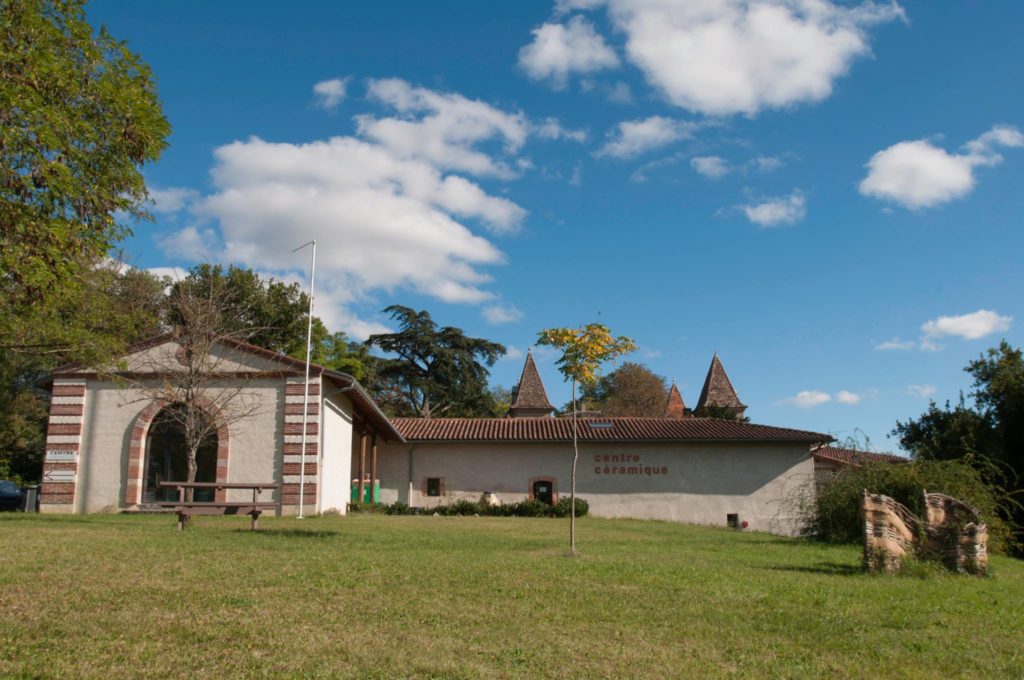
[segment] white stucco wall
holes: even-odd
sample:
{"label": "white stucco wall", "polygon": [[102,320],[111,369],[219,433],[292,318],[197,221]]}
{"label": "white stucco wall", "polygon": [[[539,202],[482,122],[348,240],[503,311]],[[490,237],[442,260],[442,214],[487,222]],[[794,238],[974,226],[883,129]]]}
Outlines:
{"label": "white stucco wall", "polygon": [[[784,502],[794,492],[814,484],[813,462],[807,444],[741,443],[587,443],[581,445],[577,479],[577,494],[588,501],[594,516],[668,520],[725,526],[728,514],[734,513],[752,529],[791,534],[795,524]],[[553,477],[559,498],[569,492],[572,451],[568,444],[506,444],[425,444],[384,446],[381,469],[382,501],[404,500],[414,506],[430,507],[438,503],[449,503],[462,497],[477,499],[483,491],[494,491],[503,502],[521,501],[528,495],[530,478]],[[421,492],[424,478],[443,477],[446,495],[442,498],[427,497]]]}
{"label": "white stucco wall", "polygon": [[[139,414],[151,403],[139,389],[118,386],[110,382],[90,379],[87,384],[87,392],[74,512],[97,512],[125,507],[124,490],[127,471],[131,430]],[[229,425],[228,482],[271,482],[280,479],[284,392],[284,379],[262,378],[246,381],[230,380],[227,386],[242,385],[246,394],[259,404],[258,412]],[[251,492],[230,492],[228,500],[243,500],[251,497]]]}
{"label": "white stucco wall", "polygon": [[350,497],[352,448],[353,434],[353,409],[351,401],[344,394],[334,395],[329,394],[324,398],[321,419],[323,435],[320,474],[320,512],[333,510],[345,514]]}

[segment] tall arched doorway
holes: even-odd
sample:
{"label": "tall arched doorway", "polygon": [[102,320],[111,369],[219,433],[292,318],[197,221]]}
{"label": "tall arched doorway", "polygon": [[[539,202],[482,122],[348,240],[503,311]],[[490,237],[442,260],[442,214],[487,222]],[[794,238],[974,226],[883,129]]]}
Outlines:
{"label": "tall arched doorway", "polygon": [[[146,439],[146,450],[142,502],[176,501],[177,496],[174,489],[160,488],[160,482],[187,481],[188,471],[188,457],[182,420],[179,414],[180,406],[170,405],[161,410],[152,421]],[[216,432],[210,434],[200,447],[196,458],[197,468],[195,482],[216,482],[218,439]],[[214,501],[213,489],[196,490],[193,498],[197,501]]]}

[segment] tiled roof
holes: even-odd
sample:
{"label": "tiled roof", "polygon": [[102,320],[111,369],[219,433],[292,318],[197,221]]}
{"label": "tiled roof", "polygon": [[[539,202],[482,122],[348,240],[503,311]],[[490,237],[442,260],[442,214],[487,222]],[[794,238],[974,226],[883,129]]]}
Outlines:
{"label": "tiled roof", "polygon": [[716,352],[713,358],[706,377],[697,405],[697,409],[708,405],[733,408],[745,408],[745,405],[741,403]]}
{"label": "tiled roof", "polygon": [[532,356],[532,352],[528,352],[522,373],[509,411],[514,415],[516,410],[544,410],[551,411],[555,409],[548,399],[545,389]]}
{"label": "tiled roof", "polygon": [[909,462],[907,458],[891,454],[874,453],[843,448],[824,446],[813,451],[814,457],[847,465],[859,465],[866,462],[901,463]]}
{"label": "tiled roof", "polygon": [[[833,439],[828,434],[709,418],[672,419],[619,417],[615,418],[589,419],[579,423],[579,439],[586,441],[760,441],[826,443]],[[442,418],[438,419],[396,418],[391,421],[408,442],[569,442],[572,437],[572,419],[552,418]]]}
{"label": "tiled roof", "polygon": [[673,381],[669,394],[665,413],[664,417],[670,419],[682,419],[686,417],[685,404],[682,395]]}

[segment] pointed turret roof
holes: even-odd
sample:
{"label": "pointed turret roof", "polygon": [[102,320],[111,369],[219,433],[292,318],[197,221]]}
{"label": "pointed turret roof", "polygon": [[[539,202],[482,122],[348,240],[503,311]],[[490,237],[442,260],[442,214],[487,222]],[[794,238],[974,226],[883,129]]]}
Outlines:
{"label": "pointed turret roof", "polygon": [[683,398],[674,380],[670,389],[665,413],[664,417],[670,419],[682,419],[686,417],[686,408]]}
{"label": "pointed turret roof", "polygon": [[512,402],[508,414],[513,417],[522,416],[541,416],[550,415],[554,408],[548,399],[545,389],[532,356],[532,351],[528,351],[523,370],[519,382],[514,391]]}
{"label": "pointed turret roof", "polygon": [[737,409],[745,409],[746,405],[742,404],[716,352],[710,365],[697,405],[698,409],[708,405]]}

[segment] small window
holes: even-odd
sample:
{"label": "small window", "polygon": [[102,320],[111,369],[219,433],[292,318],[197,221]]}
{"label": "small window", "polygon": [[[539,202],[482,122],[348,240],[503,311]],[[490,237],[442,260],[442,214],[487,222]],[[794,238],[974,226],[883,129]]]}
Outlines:
{"label": "small window", "polygon": [[441,478],[427,478],[427,497],[437,497],[441,496]]}
{"label": "small window", "polygon": [[739,528],[739,514],[731,513],[727,515],[727,526],[730,528]]}

